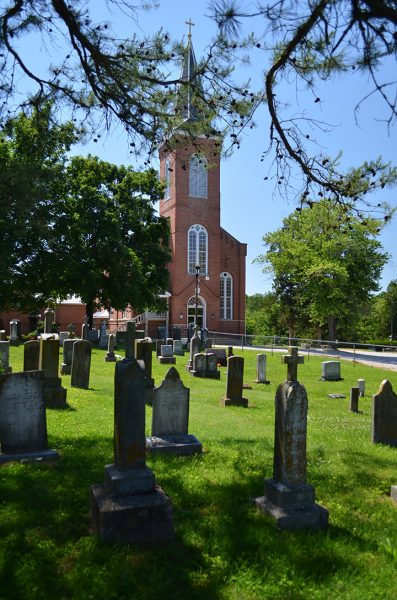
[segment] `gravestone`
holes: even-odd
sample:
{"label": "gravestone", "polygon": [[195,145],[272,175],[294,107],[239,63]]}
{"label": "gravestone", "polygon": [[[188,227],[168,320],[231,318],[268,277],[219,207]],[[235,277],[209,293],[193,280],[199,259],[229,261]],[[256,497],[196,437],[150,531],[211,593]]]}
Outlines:
{"label": "gravestone", "polygon": [[158,358],[159,363],[162,364],[174,364],[176,363],[176,359],[173,355],[173,349],[172,345],[162,344],[161,347],[161,354]]}
{"label": "gravestone", "polygon": [[91,508],[93,529],[103,540],[111,542],[122,542],[131,544],[152,543],[170,540],[174,534],[171,501],[159,486],[155,484],[155,478],[151,469],[146,466],[145,404],[146,376],[135,359],[124,359],[116,363],[114,394],[115,405],[114,424],[114,464],[105,466],[105,484],[91,486]]}
{"label": "gravestone", "polygon": [[393,485],[392,487],[391,485],[391,498],[396,505],[397,503],[397,485]]}
{"label": "gravestone", "polygon": [[152,406],[153,400],[154,379],[152,377],[152,342],[147,339],[142,339],[136,341],[136,356],[137,360],[142,360],[144,365],[144,369],[146,374],[146,403]]}
{"label": "gravestone", "polygon": [[306,482],[306,446],[308,401],[305,387],[297,381],[297,365],[303,363],[303,357],[298,356],[298,347],[289,347],[289,355],[283,356],[283,362],[288,365],[287,380],[278,386],[275,399],[275,426],[274,447],[273,478],[265,481],[265,495],[255,499],[256,506],[264,513],[272,517],[280,529],[295,530],[307,528],[311,529],[326,528],[328,524],[328,510],[315,503],[315,491],[313,486]]}
{"label": "gravestone", "polygon": [[173,339],[179,341],[181,340],[181,328],[179,327],[173,327]]}
{"label": "gravestone", "polygon": [[220,378],[220,373],[217,368],[217,358],[215,354],[211,353],[205,354],[199,353],[194,355],[193,360],[193,368],[190,372],[193,376],[205,378],[218,379]]}
{"label": "gravestone", "polygon": [[143,330],[138,330],[136,329],[135,333],[134,350],[135,354],[134,355],[136,358],[137,350],[137,343],[142,340],[147,339],[146,337],[145,339],[145,331]]}
{"label": "gravestone", "polygon": [[59,333],[60,347],[63,347],[64,340],[69,338],[69,332],[67,331],[62,331],[60,332]]}
{"label": "gravestone", "polygon": [[387,380],[383,380],[377,393],[373,395],[372,410],[372,442],[386,444],[392,446],[397,446],[397,396],[393,391],[391,383]]}
{"label": "gravestone", "polygon": [[226,350],[223,348],[212,348],[204,351],[207,353],[213,353],[215,354],[217,358],[217,362],[220,366],[225,367],[227,366],[227,359]]}
{"label": "gravestone", "polygon": [[88,330],[88,334],[87,341],[88,341],[92,344],[97,344],[99,339],[99,331],[94,328]]}
{"label": "gravestone", "polygon": [[325,381],[337,381],[341,380],[340,373],[340,362],[336,361],[325,361],[321,363],[322,365],[322,375],[321,379]]}
{"label": "gravestone", "polygon": [[256,369],[256,378],[255,383],[268,384],[271,382],[266,379],[266,354],[262,353],[259,354],[257,354]]}
{"label": "gravestone", "polygon": [[91,361],[92,345],[88,340],[81,340],[79,341],[75,341],[73,345],[73,349],[71,373],[71,386],[84,389],[89,389],[89,382]]}
{"label": "gravestone", "polygon": [[68,339],[72,339],[76,338],[75,327],[75,325],[73,324],[69,324],[67,330],[68,328]]}
{"label": "gravestone", "polygon": [[171,366],[160,386],[154,389],[153,398],[152,427],[152,435],[146,439],[147,448],[152,452],[161,454],[184,455],[189,455],[202,452],[202,445],[195,436],[188,433],[189,409],[189,400],[190,390],[183,383],[176,368]]}
{"label": "gravestone", "polygon": [[359,387],[351,387],[350,392],[350,411],[353,412],[358,412],[359,400]]}
{"label": "gravestone", "polygon": [[73,346],[76,341],[81,341],[76,338],[69,338],[64,341],[63,352],[63,361],[61,365],[60,371],[61,375],[70,375],[71,373],[73,353]]}
{"label": "gravestone", "polygon": [[101,326],[100,324],[99,341],[98,347],[101,349],[107,349],[108,347],[108,341],[107,326],[105,321],[102,321]]}
{"label": "gravestone", "polygon": [[158,329],[158,339],[164,341],[165,341],[166,337],[166,327],[164,326],[159,326]]}
{"label": "gravestone", "polygon": [[6,341],[6,331],[4,330],[0,330],[0,341]]}
{"label": "gravestone", "polygon": [[58,377],[59,363],[59,339],[41,338],[40,341],[39,368],[44,371],[44,400],[46,408],[62,408],[66,407],[66,398],[67,390],[61,386],[62,380]]}
{"label": "gravestone", "polygon": [[125,349],[125,358],[128,360],[135,358],[135,348],[136,330],[136,326],[134,321],[128,321],[126,326]]}
{"label": "gravestone", "polygon": [[244,358],[237,356],[232,356],[227,359],[227,383],[226,396],[219,401],[222,406],[239,406],[248,407],[248,400],[242,397],[244,366]]}
{"label": "gravestone", "polygon": [[174,339],[173,344],[173,354],[179,356],[184,356],[184,352],[183,345],[181,340]]}
{"label": "gravestone", "polygon": [[18,319],[14,319],[10,321],[10,339],[9,341],[11,346],[18,346],[19,344],[19,339],[18,330],[20,326],[20,321],[16,320]]}
{"label": "gravestone", "polygon": [[81,339],[84,340],[88,340],[89,334],[89,327],[88,320],[89,319],[85,318],[85,321],[82,326],[81,333]]}
{"label": "gravestone", "polygon": [[52,329],[53,327],[55,311],[51,308],[47,308],[44,312],[44,334],[51,334],[53,333]]}
{"label": "gravestone", "polygon": [[29,371],[10,374],[0,374],[0,442],[1,448],[0,463],[16,460],[28,461],[55,458],[59,456],[56,451],[48,449],[47,440],[46,415],[44,400],[44,375],[42,371]]}
{"label": "gravestone", "polygon": [[40,340],[33,340],[27,341],[24,345],[24,354],[23,371],[35,371],[39,370],[40,346]]}
{"label": "gravestone", "polygon": [[107,362],[115,362],[116,360],[115,351],[114,353],[115,345],[115,338],[114,334],[109,334],[108,345],[108,350],[104,360]]}
{"label": "gravestone", "polygon": [[234,351],[232,346],[228,346],[227,357],[234,356]]}
{"label": "gravestone", "polygon": [[360,397],[364,397],[365,393],[365,379],[361,379],[363,378],[357,380],[359,391],[359,393]]}
{"label": "gravestone", "polygon": [[182,346],[183,350],[189,350],[189,339],[186,337],[181,337]]}
{"label": "gravestone", "polygon": [[169,345],[173,346],[173,338],[168,337],[167,339],[166,337],[166,345]]}
{"label": "gravestone", "polygon": [[156,357],[158,358],[161,354],[161,346],[163,345],[163,341],[161,340],[156,340]]}
{"label": "gravestone", "polygon": [[11,373],[12,371],[12,366],[11,368],[9,363],[10,347],[10,342],[8,341],[0,341],[0,360],[2,364],[4,371],[4,373]]}
{"label": "gravestone", "polygon": [[194,355],[200,353],[201,351],[201,342],[200,337],[196,334],[198,333],[194,333],[190,340],[190,347],[189,360],[185,370],[187,370],[191,371],[193,368],[193,359]]}

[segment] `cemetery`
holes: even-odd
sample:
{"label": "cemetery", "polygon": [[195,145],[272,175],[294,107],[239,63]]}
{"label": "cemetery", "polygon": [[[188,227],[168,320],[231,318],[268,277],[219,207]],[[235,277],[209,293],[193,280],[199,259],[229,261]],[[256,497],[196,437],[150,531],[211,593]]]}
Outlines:
{"label": "cemetery", "polygon": [[[0,375],[0,456],[1,598],[22,598],[152,598],[255,598],[392,598],[396,589],[397,543],[397,373],[341,360],[342,380],[322,380],[322,357],[290,349],[280,353],[266,351],[266,375],[258,378],[257,350],[235,349],[226,367],[219,366],[220,378],[193,377],[186,367],[186,356],[174,355],[176,365],[164,364],[147,355],[146,341],[134,344],[134,331],[129,330],[126,357],[106,362],[109,347],[92,346],[89,380],[71,386],[71,373],[60,376],[62,388],[67,391],[65,408],[43,407],[45,376],[33,368],[22,374],[26,359],[23,344],[9,348],[10,373]],[[150,451],[148,441],[168,437],[192,437],[200,448],[193,454]],[[251,383],[241,400],[230,404],[219,399],[234,397],[236,383],[241,397],[241,381]],[[152,407],[147,401],[147,383],[154,384]],[[31,450],[36,459],[22,458]]]}

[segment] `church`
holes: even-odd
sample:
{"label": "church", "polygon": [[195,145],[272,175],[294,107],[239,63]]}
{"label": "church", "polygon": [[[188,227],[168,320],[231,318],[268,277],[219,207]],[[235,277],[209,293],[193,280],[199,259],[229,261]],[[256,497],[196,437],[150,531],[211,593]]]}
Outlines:
{"label": "church", "polygon": [[[168,218],[171,232],[171,261],[169,265],[169,286],[166,295],[168,310],[166,315],[145,313],[136,317],[137,323],[149,336],[156,337],[158,324],[165,325],[170,336],[176,327],[184,330],[197,319],[198,326],[215,332],[245,334],[245,266],[247,247],[220,226],[220,158],[221,138],[203,133],[192,137],[182,130],[178,130],[159,149],[161,179],[165,182],[165,192],[160,204],[160,215]],[[195,76],[196,62],[190,34],[182,74],[182,80],[188,81]],[[185,114],[185,119],[199,121],[200,117],[188,95],[185,105],[180,108]]]}

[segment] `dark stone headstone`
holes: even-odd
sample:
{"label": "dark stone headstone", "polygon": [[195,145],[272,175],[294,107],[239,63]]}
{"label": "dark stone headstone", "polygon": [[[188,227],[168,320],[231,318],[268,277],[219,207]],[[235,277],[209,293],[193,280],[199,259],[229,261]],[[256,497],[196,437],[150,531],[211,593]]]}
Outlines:
{"label": "dark stone headstone", "polygon": [[194,355],[200,353],[201,351],[201,341],[200,337],[196,334],[195,334],[191,337],[190,342],[190,346],[189,361],[186,367],[187,370],[191,371],[193,368],[193,359]]}
{"label": "dark stone headstone", "polygon": [[181,340],[181,337],[182,333],[180,328],[178,327],[174,327],[173,330],[173,339],[176,340]]}
{"label": "dark stone headstone", "polygon": [[0,360],[5,373],[9,373],[12,372],[12,368],[9,363],[10,349],[10,342],[8,341],[0,341]]}
{"label": "dark stone headstone", "polygon": [[386,444],[392,446],[397,446],[397,396],[394,392],[391,383],[387,380],[383,380],[377,393],[373,395],[372,412],[372,442]]}
{"label": "dark stone headstone", "polygon": [[239,406],[248,407],[248,400],[242,397],[244,368],[244,358],[236,356],[233,356],[227,359],[227,383],[226,396],[219,401],[222,406]]}
{"label": "dark stone headstone", "polygon": [[136,326],[134,321],[128,321],[126,327],[125,350],[125,358],[128,360],[135,358],[135,348],[136,330]]}
{"label": "dark stone headstone", "polygon": [[359,387],[351,387],[350,392],[350,411],[354,412],[358,412],[359,400],[359,391],[360,393]]}
{"label": "dark stone headstone", "polygon": [[39,368],[40,346],[40,341],[36,340],[27,341],[24,345],[24,354],[23,371],[37,371]]}
{"label": "dark stone headstone", "polygon": [[209,353],[213,353],[215,354],[217,358],[217,362],[220,366],[225,367],[227,366],[227,357],[226,350],[223,348],[213,348],[209,349],[204,350]]}
{"label": "dark stone headstone", "polygon": [[60,371],[61,375],[67,375],[71,374],[72,363],[73,355],[73,346],[76,341],[81,341],[76,338],[69,338],[64,341],[63,350],[63,362],[61,363],[61,367]]}
{"label": "dark stone headstone", "polygon": [[159,326],[158,329],[158,339],[164,341],[166,338],[166,327],[164,326]]}
{"label": "dark stone headstone", "polygon": [[71,373],[71,386],[88,390],[89,386],[90,368],[91,364],[92,344],[87,340],[81,340],[79,341],[75,341],[73,345],[73,349]]}
{"label": "dark stone headstone", "polygon": [[174,364],[176,363],[176,359],[173,355],[173,345],[163,344],[161,346],[161,354],[158,358],[159,363],[162,364]]}
{"label": "dark stone headstone", "polygon": [[115,338],[114,334],[109,334],[108,339],[108,350],[104,360],[107,362],[115,362],[116,360],[115,351],[114,353],[115,347]]}
{"label": "dark stone headstone", "polygon": [[114,464],[105,466],[105,484],[92,486],[91,491],[91,506],[93,529],[104,541],[138,544],[146,544],[169,540],[173,538],[172,508],[170,500],[155,482],[154,473],[146,466],[145,407],[146,375],[135,359],[125,359],[116,363],[115,374],[114,456]]}
{"label": "dark stone headstone", "polygon": [[146,403],[152,406],[153,398],[154,380],[152,377],[152,342],[147,339],[142,339],[136,341],[136,356],[137,360],[142,360],[144,365],[144,369],[146,374]]}
{"label": "dark stone headstone", "polygon": [[44,371],[44,399],[46,407],[51,408],[66,408],[66,400],[67,390],[62,387],[62,379],[58,377],[59,363],[59,339],[53,339],[49,338],[40,338],[40,346],[39,365],[40,369]]}
{"label": "dark stone headstone", "polygon": [[220,379],[220,373],[217,368],[217,358],[215,354],[211,353],[199,353],[194,355],[193,360],[193,368],[190,372],[193,376],[205,378]]}
{"label": "dark stone headstone", "polygon": [[290,347],[289,355],[283,357],[283,362],[288,365],[287,381],[277,387],[275,402],[275,424],[273,478],[265,481],[265,495],[256,499],[256,504],[259,509],[273,518],[280,529],[294,530],[308,528],[313,529],[326,528],[328,524],[328,511],[321,506],[315,503],[315,490],[306,480],[306,446],[308,401],[305,387],[297,382],[297,365],[302,362],[296,347]]}

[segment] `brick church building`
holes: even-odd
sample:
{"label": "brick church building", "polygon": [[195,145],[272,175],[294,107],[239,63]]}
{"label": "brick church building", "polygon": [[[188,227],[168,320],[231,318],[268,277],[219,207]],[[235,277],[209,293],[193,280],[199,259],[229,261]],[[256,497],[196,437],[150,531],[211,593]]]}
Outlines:
{"label": "brick church building", "polygon": [[[97,326],[102,320],[106,320],[110,330],[122,329],[128,319],[135,318],[138,327],[145,330],[146,335],[157,338],[159,326],[165,326],[170,336],[175,326],[185,331],[197,315],[198,325],[212,331],[228,333],[245,333],[245,264],[247,247],[220,226],[220,156],[221,138],[203,133],[193,139],[183,131],[178,131],[159,148],[160,162],[160,176],[166,185],[164,197],[160,202],[160,215],[169,219],[171,234],[171,261],[169,265],[169,285],[164,294],[167,301],[167,312],[162,314],[147,312],[137,316],[130,307],[124,311],[99,311],[94,322]],[[67,301],[56,306],[55,319],[61,330],[66,330],[68,323],[75,323],[78,331],[86,308],[78,300],[73,302]],[[190,34],[181,78],[188,82],[195,76],[195,85],[200,84],[195,73],[196,63]],[[9,317],[21,319],[22,333],[29,331],[28,315],[1,314],[3,327],[8,330]],[[186,104],[182,107],[186,120],[194,120],[199,126],[200,118],[188,98]]]}

